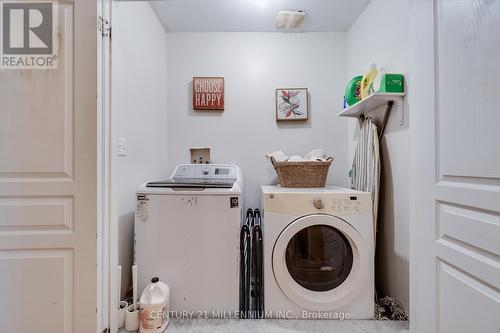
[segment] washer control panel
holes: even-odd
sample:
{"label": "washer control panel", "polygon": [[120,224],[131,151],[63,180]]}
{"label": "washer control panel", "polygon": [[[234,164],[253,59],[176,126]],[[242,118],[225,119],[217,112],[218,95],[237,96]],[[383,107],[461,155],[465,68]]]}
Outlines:
{"label": "washer control panel", "polygon": [[206,165],[194,164],[185,164],[181,165],[178,165],[175,170],[171,177],[175,181],[186,179],[230,179],[234,182],[237,177],[237,173],[236,166],[232,165],[222,165],[210,164]]}
{"label": "washer control panel", "polygon": [[304,214],[321,213],[343,216],[366,213],[371,211],[371,194],[367,192],[345,190],[345,192],[333,192],[311,193],[287,192],[283,191],[279,192],[263,191],[264,208],[266,211],[285,214],[296,214],[300,215]]}

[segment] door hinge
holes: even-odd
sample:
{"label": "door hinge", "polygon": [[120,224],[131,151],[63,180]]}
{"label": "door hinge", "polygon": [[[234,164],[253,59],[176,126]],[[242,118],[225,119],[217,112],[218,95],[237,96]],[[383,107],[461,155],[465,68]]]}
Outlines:
{"label": "door hinge", "polygon": [[104,37],[110,37],[111,39],[111,25],[109,21],[101,16],[98,17],[97,27],[98,31],[102,33],[100,34]]}

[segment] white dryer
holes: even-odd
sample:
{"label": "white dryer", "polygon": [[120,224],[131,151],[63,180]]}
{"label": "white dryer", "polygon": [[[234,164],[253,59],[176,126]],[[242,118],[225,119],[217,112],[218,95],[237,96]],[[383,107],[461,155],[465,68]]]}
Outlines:
{"label": "white dryer", "polygon": [[207,317],[218,315],[217,311],[237,311],[239,307],[239,236],[242,214],[242,180],[240,168],[233,165],[191,165],[178,165],[171,179],[144,184],[137,190],[137,205],[135,223],[135,257],[138,268],[138,279],[139,293],[143,290],[152,277],[158,277],[170,286],[170,308],[174,316],[188,310],[188,315]]}
{"label": "white dryer", "polygon": [[308,319],[371,319],[374,315],[374,253],[372,208],[370,193],[334,187],[327,187],[323,189],[288,189],[272,186],[262,186],[264,256],[264,301],[265,315],[269,317],[278,317]]}

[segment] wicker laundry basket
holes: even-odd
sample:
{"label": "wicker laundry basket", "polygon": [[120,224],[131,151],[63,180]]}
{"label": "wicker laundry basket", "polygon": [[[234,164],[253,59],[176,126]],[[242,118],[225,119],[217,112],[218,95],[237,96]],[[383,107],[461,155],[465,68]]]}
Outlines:
{"label": "wicker laundry basket", "polygon": [[326,161],[314,161],[292,162],[285,161],[283,162],[278,162],[271,156],[271,161],[277,174],[280,185],[287,188],[314,188],[325,187],[328,172],[329,168],[333,161],[333,157],[329,157]]}

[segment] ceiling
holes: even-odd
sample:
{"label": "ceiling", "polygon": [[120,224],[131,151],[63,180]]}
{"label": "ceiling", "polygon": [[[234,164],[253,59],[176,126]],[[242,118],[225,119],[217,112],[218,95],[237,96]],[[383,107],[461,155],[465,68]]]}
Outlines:
{"label": "ceiling", "polygon": [[302,26],[296,31],[307,32],[326,32],[347,31],[366,6],[370,0],[164,0],[162,1],[150,1],[151,5],[167,32],[273,32],[278,30],[274,27],[274,22],[277,12],[281,10],[301,10],[307,13]]}

